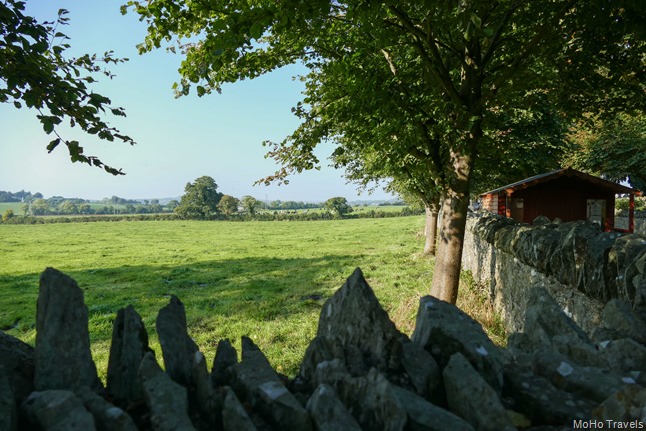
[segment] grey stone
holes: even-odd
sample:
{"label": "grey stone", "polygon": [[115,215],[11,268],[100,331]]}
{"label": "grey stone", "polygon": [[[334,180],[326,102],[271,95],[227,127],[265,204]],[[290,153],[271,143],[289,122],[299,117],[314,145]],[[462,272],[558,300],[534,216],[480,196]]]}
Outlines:
{"label": "grey stone", "polygon": [[[394,324],[389,318],[387,312],[382,308],[372,290],[365,280],[361,271],[358,267],[344,284],[324,305],[320,314],[317,332],[317,337],[336,337],[344,348],[346,357],[350,353],[346,350],[351,346],[355,349],[357,358],[361,358],[366,372],[370,367],[374,367],[389,374],[400,370],[401,360],[401,343],[407,340],[406,336],[397,330]],[[308,364],[310,371],[315,369],[316,363]]]}
{"label": "grey stone", "polygon": [[223,397],[222,422],[224,431],[255,431],[256,428],[249,416],[231,388],[223,385],[222,390],[224,392]]}
{"label": "grey stone", "polygon": [[88,326],[88,311],[83,299],[83,293],[74,280],[56,269],[48,268],[41,274],[37,308],[35,360],[35,385],[36,390],[59,389],[69,389],[87,386],[94,390],[102,390],[102,385],[97,375],[96,367],[91,356]]}
{"label": "grey stone", "polygon": [[264,355],[248,337],[242,337],[242,361],[232,367],[232,381],[235,391],[245,400],[260,412],[261,416],[280,429],[287,430],[312,430],[312,423],[306,411],[293,395],[286,388]]}
{"label": "grey stone", "polygon": [[542,215],[538,215],[532,222],[532,225],[535,226],[541,226],[551,224],[551,220],[547,217]]}
{"label": "grey stone", "polygon": [[584,343],[591,344],[591,342],[586,334],[564,313],[559,305],[545,289],[538,287],[534,287],[530,292],[525,319],[524,332],[531,342],[534,350],[551,345],[553,336],[568,336],[574,338],[578,338]]}
{"label": "grey stone", "polygon": [[137,377],[139,367],[144,356],[148,352],[152,352],[148,344],[148,336],[142,319],[132,306],[128,306],[119,310],[113,325],[112,339],[107,372],[107,390],[117,405],[125,408],[130,404],[143,398],[143,394],[140,381]]}
{"label": "grey stone", "polygon": [[312,382],[317,386],[323,384],[327,384],[335,388],[337,382],[351,377],[343,361],[336,359],[332,359],[334,360],[319,362]]}
{"label": "grey stone", "polygon": [[[346,356],[345,349],[342,342],[338,337],[317,335],[309,344],[305,352],[304,357],[300,367],[300,376],[307,381],[312,381],[316,372],[317,367],[320,363],[337,359],[345,364],[351,362],[351,367],[354,361],[347,361]],[[361,372],[357,372],[357,366],[352,367],[358,375],[364,374]],[[363,360],[361,359],[360,368],[363,368]]]}
{"label": "grey stone", "polygon": [[628,302],[618,299],[612,299],[604,306],[602,317],[604,326],[621,332],[641,343],[646,343],[646,324],[638,316],[634,314],[632,308]]}
{"label": "grey stone", "polygon": [[442,398],[442,384],[441,371],[432,355],[429,353],[418,344],[413,342],[407,342],[402,344],[402,365],[417,393],[423,397],[433,400],[440,400]]}
{"label": "grey stone", "polygon": [[343,404],[338,398],[333,388],[326,384],[320,384],[314,391],[307,403],[306,408],[310,414],[314,425],[314,429],[318,431],[362,431],[357,422],[347,410]]}
{"label": "grey stone", "polygon": [[139,371],[139,375],[141,379],[145,401],[151,412],[151,421],[154,431],[194,431],[195,429],[188,415],[188,405],[187,392],[185,388],[172,380],[161,368],[157,363],[153,355],[150,351],[143,358]]}
{"label": "grey stone", "polygon": [[646,374],[646,347],[629,338],[609,341],[599,343],[601,356],[605,359],[611,369],[618,373],[624,373],[632,371],[638,371]]}
{"label": "grey stone", "polygon": [[605,357],[603,357],[598,349],[594,344],[586,342],[577,337],[570,335],[557,335],[552,338],[551,342],[555,350],[572,361],[580,365],[601,368],[608,368],[608,362]]}
{"label": "grey stone", "polygon": [[93,417],[85,408],[81,400],[75,396],[73,392],[66,390],[46,390],[31,393],[23,402],[20,408],[24,416],[28,417],[31,424],[37,428],[49,431],[92,431],[96,430],[95,423]]}
{"label": "grey stone", "polygon": [[433,404],[411,392],[399,387],[392,385],[395,396],[408,415],[407,419],[406,430],[417,431],[443,431],[447,430],[456,431],[471,431],[475,429],[468,422],[456,415]]}
{"label": "grey stone", "polygon": [[215,395],[217,394],[212,385],[211,377],[208,372],[205,357],[201,352],[197,351],[194,356],[192,374],[193,380],[192,385],[195,389],[195,396],[198,407],[202,414],[212,426],[222,420],[219,416],[221,408],[221,400]]}
{"label": "grey stone", "polygon": [[0,364],[0,430],[13,431],[17,430],[18,426],[17,406],[9,380],[3,367]]}
{"label": "grey stone", "polygon": [[262,416],[279,429],[288,431],[313,430],[313,425],[308,413],[297,400],[280,381],[265,381],[256,388],[253,405],[258,408]]}
{"label": "grey stone", "polygon": [[136,431],[137,428],[131,417],[123,410],[109,403],[101,397],[87,388],[82,388],[78,391],[77,395],[82,401],[86,409],[92,414],[98,431]]}
{"label": "grey stone", "polygon": [[559,354],[552,352],[542,351],[536,353],[534,357],[534,372],[546,378],[557,387],[563,390],[574,394],[597,402],[601,402],[616,391],[622,386],[633,381],[620,376],[605,369],[590,367],[583,367],[578,365]]}
{"label": "grey stone", "polygon": [[400,431],[406,426],[408,415],[406,411],[399,401],[391,384],[382,373],[373,367],[366,376],[345,378],[336,382],[334,387],[339,398],[359,423],[362,429],[369,430]]}
{"label": "grey stone", "polygon": [[479,323],[453,305],[440,300],[431,296],[426,296],[421,299],[414,332],[411,339],[432,354],[440,367],[445,367],[452,355],[459,352],[467,359],[480,374],[496,391],[500,391],[502,386],[504,357],[499,348],[493,344],[484,331]]}
{"label": "grey stone", "polygon": [[507,367],[505,371],[505,393],[513,402],[513,408],[531,419],[533,424],[564,424],[571,425],[571,421],[575,419],[589,419],[592,410],[597,404],[587,399],[578,397],[557,388],[545,378],[534,374],[530,371],[512,365]]}
{"label": "grey stone", "polygon": [[213,386],[228,385],[230,382],[230,367],[238,363],[237,352],[228,339],[219,340],[211,371],[211,377]]}
{"label": "grey stone", "polygon": [[34,359],[35,353],[32,347],[18,339],[0,331],[0,363],[3,367],[18,405],[34,390]]}
{"label": "grey stone", "polygon": [[640,425],[639,422],[646,422],[646,389],[636,385],[628,385],[613,394],[592,411],[592,418],[603,421],[609,420],[626,422],[629,421],[636,423],[632,427],[624,426],[624,428],[629,428],[638,429]]}
{"label": "grey stone", "polygon": [[156,320],[156,327],[162,351],[166,371],[171,378],[178,383],[185,386],[190,386],[192,380],[192,362],[195,354],[198,350],[197,346],[188,334],[186,324],[186,317],[183,303],[173,294],[168,304],[160,310]]}
{"label": "grey stone", "polygon": [[505,430],[510,431],[515,429],[495,390],[481,377],[471,364],[459,351],[452,356],[443,371],[444,383],[448,403],[450,410],[470,423],[475,429],[482,430],[501,431]]}
{"label": "grey stone", "polygon": [[608,257],[607,273],[608,289],[615,294],[611,296],[627,301],[631,306],[640,301],[637,290],[633,280],[638,273],[638,269],[632,264],[643,259],[646,254],[646,236],[637,234],[621,236],[617,238],[609,252]]}

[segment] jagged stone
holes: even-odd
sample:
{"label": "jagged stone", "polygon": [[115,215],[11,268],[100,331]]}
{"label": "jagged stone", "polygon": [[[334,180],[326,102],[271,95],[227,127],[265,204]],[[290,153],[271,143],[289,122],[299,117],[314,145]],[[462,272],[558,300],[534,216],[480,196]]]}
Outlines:
{"label": "jagged stone", "polygon": [[20,408],[24,416],[28,418],[33,427],[40,429],[51,431],[93,431],[97,429],[92,415],[87,411],[82,402],[73,392],[66,390],[46,390],[42,391],[32,392],[23,402]]}
{"label": "jagged stone", "polygon": [[504,357],[499,348],[492,343],[480,325],[454,305],[445,302],[431,296],[421,298],[415,329],[412,337],[412,341],[425,348],[435,359],[440,367],[445,367],[452,355],[458,352],[462,354],[494,389],[499,391],[502,386]]}
{"label": "jagged stone", "polygon": [[13,431],[17,430],[18,426],[17,406],[9,380],[5,370],[1,364],[0,367],[0,430]]}
{"label": "jagged stone", "polygon": [[242,405],[231,388],[227,386],[222,386],[223,396],[222,422],[224,431],[255,431],[256,428],[253,422],[250,418]]}
{"label": "jagged stone", "polygon": [[307,403],[306,408],[310,414],[314,424],[314,428],[318,431],[362,431],[357,422],[347,410],[343,404],[338,398],[333,388],[326,384],[320,384],[314,391]]}
{"label": "jagged stone", "polygon": [[238,363],[237,354],[236,349],[231,344],[229,339],[222,339],[218,343],[212,367],[211,376],[212,383],[214,387],[230,384],[230,367]]}
{"label": "jagged stone", "polygon": [[[303,361],[301,362],[300,375],[307,381],[312,381],[316,372],[317,367],[320,363],[337,359],[344,363],[351,362],[350,366],[356,371],[358,367],[352,365],[357,361],[348,361],[346,358],[345,349],[342,342],[338,337],[317,335],[309,344],[305,352]],[[363,367],[363,360],[359,366]],[[362,375],[360,371],[357,375]]]}
{"label": "jagged stone", "polygon": [[551,224],[551,220],[547,217],[542,215],[538,215],[532,222],[532,225],[535,226],[541,226]]}
{"label": "jagged stone", "polygon": [[534,287],[530,292],[523,331],[527,336],[532,345],[531,351],[547,346],[551,345],[553,336],[568,336],[574,338],[578,338],[584,343],[592,344],[587,336],[562,310],[558,304],[544,288]]}
{"label": "jagged stone", "polygon": [[395,396],[407,414],[407,420],[406,429],[417,431],[443,431],[447,430],[456,431],[473,431],[474,429],[468,422],[456,415],[433,404],[411,392],[397,386],[392,385]]}
{"label": "jagged stone", "polygon": [[5,373],[18,405],[34,390],[34,361],[35,353],[32,347],[18,339],[0,331],[0,363],[4,367]]}
{"label": "jagged stone", "polygon": [[193,381],[191,386],[195,388],[195,398],[199,409],[202,414],[207,420],[211,426],[222,421],[220,413],[222,405],[222,401],[218,395],[219,393],[214,390],[211,379],[207,369],[206,360],[204,356],[201,352],[197,351],[194,356],[192,372]]}
{"label": "jagged stone", "polygon": [[150,352],[145,354],[139,370],[139,377],[141,378],[145,402],[150,409],[152,426],[157,431],[194,431],[195,429],[188,415],[188,405],[187,392],[185,388],[172,380],[161,368],[157,363],[153,354]]}
{"label": "jagged stone", "polygon": [[366,376],[356,377],[349,377],[336,381],[334,387],[339,398],[349,410],[360,425],[362,429],[369,430],[400,431],[406,426],[408,414],[399,401],[391,384],[382,373],[373,367]]}
{"label": "jagged stone", "polygon": [[534,355],[534,372],[546,378],[556,387],[584,398],[599,402],[604,400],[625,384],[635,382],[630,378],[622,377],[603,369],[591,367],[583,367],[578,365],[559,354],[547,351],[540,351]]}
{"label": "jagged stone", "polygon": [[608,368],[608,361],[603,357],[598,349],[594,344],[586,342],[577,337],[570,335],[555,335],[551,340],[553,348],[559,353],[566,357],[570,360],[580,365],[601,368]]}
{"label": "jagged stone", "polygon": [[638,429],[642,427],[639,422],[644,422],[646,418],[646,389],[636,385],[628,385],[613,394],[596,408],[592,413],[592,418],[603,421],[620,421],[625,422],[629,421],[635,424],[631,426],[622,426],[626,428]]}
{"label": "jagged stone", "polygon": [[575,397],[574,395],[558,389],[545,378],[511,364],[505,371],[505,387],[503,392],[506,397],[513,401],[513,408],[531,419],[533,424],[559,425],[559,424],[571,426],[573,419],[589,419],[592,410],[597,404],[587,399]]}
{"label": "jagged stone", "polygon": [[256,388],[253,406],[257,407],[262,415],[277,428],[283,430],[302,431],[313,430],[313,425],[308,413],[297,400],[280,381],[265,381]]}
{"label": "jagged stone", "polygon": [[609,252],[608,257],[607,274],[608,288],[611,292],[615,292],[617,298],[622,299],[633,305],[639,302],[637,287],[633,282],[636,275],[635,268],[632,263],[642,260],[646,254],[646,236],[637,234],[633,234],[617,238]]}
{"label": "jagged stone", "polygon": [[305,409],[286,388],[264,355],[248,337],[242,337],[242,361],[232,367],[232,371],[234,388],[239,395],[253,406],[259,410],[262,416],[277,427],[284,430],[312,430],[312,423]]}
{"label": "jagged stone", "polygon": [[646,323],[633,313],[632,307],[626,301],[618,299],[612,299],[604,306],[602,317],[603,321],[603,325],[607,328],[616,330],[641,343],[646,343]]}
{"label": "jagged stone", "polygon": [[101,397],[87,388],[81,388],[77,393],[87,411],[91,413],[95,421],[96,427],[99,431],[136,431],[137,428],[131,417],[123,410],[109,403]]}
{"label": "jagged stone", "polygon": [[[390,320],[386,311],[382,308],[372,290],[365,280],[361,271],[358,267],[344,284],[324,305],[320,315],[317,332],[317,337],[337,337],[345,349],[346,357],[348,345],[355,347],[360,355],[354,355],[361,358],[366,372],[371,366],[386,372],[398,370],[400,366],[401,342],[406,341],[407,337],[396,329],[394,323]],[[309,369],[314,370],[317,364],[311,364]]]}
{"label": "jagged stone", "polygon": [[632,339],[627,338],[599,343],[601,349],[600,354],[606,361],[612,370],[619,373],[625,372],[636,371],[646,373],[646,348]]}
{"label": "jagged stone", "polygon": [[137,377],[139,367],[144,356],[148,352],[152,352],[148,344],[148,335],[142,320],[132,306],[118,310],[113,326],[112,338],[107,373],[107,390],[118,406],[125,407],[134,402],[142,399],[143,395],[140,381]]}
{"label": "jagged stone", "polygon": [[188,334],[186,324],[186,317],[183,303],[173,294],[168,304],[160,310],[156,320],[156,327],[161,347],[166,371],[171,378],[178,383],[185,386],[190,386],[192,381],[192,362],[195,354],[198,350],[198,347]]}
{"label": "jagged stone", "polygon": [[478,430],[505,431],[515,430],[497,393],[480,375],[465,356],[458,352],[452,355],[443,372],[444,383],[448,404],[451,411],[463,418]]}
{"label": "jagged stone", "polygon": [[39,293],[37,305],[35,361],[35,390],[60,389],[69,389],[86,386],[94,390],[102,390],[102,385],[97,375],[96,367],[91,357],[88,324],[88,311],[83,299],[83,293],[74,280],[56,269],[48,268],[41,274]]}
{"label": "jagged stone", "polygon": [[333,360],[320,362],[317,367],[313,380],[314,385],[318,386],[322,384],[327,384],[333,387],[336,387],[336,382],[352,377],[349,373],[343,361],[334,358]]}
{"label": "jagged stone", "polygon": [[433,400],[438,400],[442,398],[442,386],[441,371],[432,355],[429,353],[418,344],[413,342],[402,343],[402,365],[407,374],[410,378],[410,381],[418,394],[425,398]]}

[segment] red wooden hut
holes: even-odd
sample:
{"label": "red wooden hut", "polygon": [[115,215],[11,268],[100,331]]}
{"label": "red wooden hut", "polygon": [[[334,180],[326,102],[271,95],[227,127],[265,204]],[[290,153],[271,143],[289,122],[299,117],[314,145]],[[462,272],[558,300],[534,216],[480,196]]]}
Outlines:
{"label": "red wooden hut", "polygon": [[565,168],[538,175],[492,190],[481,195],[483,208],[493,213],[506,216],[523,223],[531,223],[537,216],[542,215],[551,219],[558,218],[564,221],[590,220],[599,224],[607,231],[616,230],[614,224],[615,198],[617,194],[628,194],[630,202],[629,225],[627,232],[634,232],[634,197],[641,195],[641,192],[625,186],[583,173],[571,168]]}

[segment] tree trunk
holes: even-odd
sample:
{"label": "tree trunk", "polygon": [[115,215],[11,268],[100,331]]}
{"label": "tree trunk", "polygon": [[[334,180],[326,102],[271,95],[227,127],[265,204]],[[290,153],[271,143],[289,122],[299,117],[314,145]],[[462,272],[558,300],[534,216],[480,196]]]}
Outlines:
{"label": "tree trunk", "polygon": [[438,205],[430,206],[432,205],[425,205],[425,240],[424,253],[435,257],[436,251],[436,237],[437,233],[438,213]]}
{"label": "tree trunk", "polygon": [[440,235],[431,290],[431,295],[450,303],[455,304],[457,299],[461,267],[461,261],[466,223],[468,203],[468,192],[466,195],[449,190],[443,201]]}

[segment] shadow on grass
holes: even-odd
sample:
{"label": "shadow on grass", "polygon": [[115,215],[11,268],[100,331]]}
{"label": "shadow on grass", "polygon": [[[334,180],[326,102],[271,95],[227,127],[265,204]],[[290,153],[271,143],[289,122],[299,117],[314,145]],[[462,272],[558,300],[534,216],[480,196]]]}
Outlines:
{"label": "shadow on grass", "polygon": [[[118,309],[132,304],[144,320],[149,333],[154,334],[154,321],[160,308],[167,304],[171,295],[177,295],[185,305],[189,328],[207,324],[211,317],[231,319],[235,322],[262,322],[296,318],[300,315],[311,317],[313,310],[317,316],[323,302],[337,290],[362,259],[356,255],[331,255],[315,258],[293,258],[285,259],[264,257],[209,261],[175,265],[149,266],[129,266],[65,272],[76,280],[84,292],[90,320],[90,330],[103,332],[95,335],[97,340],[110,339],[112,323]],[[0,276],[0,329],[17,336],[34,330],[39,273],[16,276]]]}

